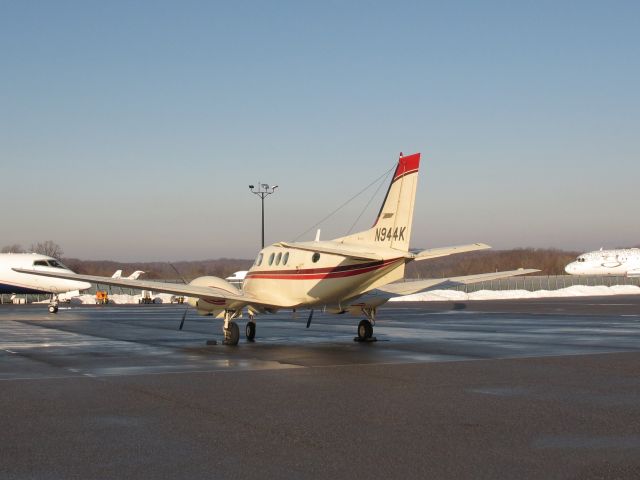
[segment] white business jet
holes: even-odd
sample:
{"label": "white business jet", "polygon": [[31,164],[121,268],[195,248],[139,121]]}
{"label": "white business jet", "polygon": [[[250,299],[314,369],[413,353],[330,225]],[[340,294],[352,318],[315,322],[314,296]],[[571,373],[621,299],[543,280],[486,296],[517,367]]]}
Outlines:
{"label": "white business jet", "polygon": [[530,269],[400,283],[392,283],[404,278],[405,264],[460,253],[491,248],[483,243],[432,249],[413,253],[409,249],[420,158],[420,153],[400,157],[383,204],[373,227],[365,231],[327,241],[295,242],[279,242],[266,247],[260,252],[244,279],[241,290],[222,278],[207,276],[196,278],[187,285],[148,281],[45,272],[38,272],[39,275],[52,276],[188,296],[190,304],[202,315],[216,315],[223,320],[224,344],[236,345],[239,340],[239,328],[234,320],[239,318],[244,308],[248,309],[250,321],[246,325],[246,338],[252,341],[257,330],[253,315],[281,310],[311,309],[306,326],[311,322],[314,309],[321,308],[336,314],[348,313],[364,316],[357,328],[357,340],[371,341],[377,308],[392,297],[416,293],[438,286],[454,284],[465,284],[529,273],[537,271]]}
{"label": "white business jet", "polygon": [[[74,274],[71,270],[59,261],[51,257],[33,253],[9,253],[0,255],[0,293],[17,294],[51,294],[51,299],[48,309],[50,313],[56,313],[58,309],[59,299],[58,295],[70,292],[85,290],[91,287],[90,283],[77,279],[69,279],[57,278],[56,274]],[[52,278],[45,278],[41,276],[31,274],[37,272],[54,274]],[[23,272],[17,272],[20,268]]]}
{"label": "white business jet", "polygon": [[572,275],[614,275],[634,277],[640,276],[640,248],[630,248],[626,249],[601,250],[581,254],[575,261],[570,263],[565,267],[565,271]]}

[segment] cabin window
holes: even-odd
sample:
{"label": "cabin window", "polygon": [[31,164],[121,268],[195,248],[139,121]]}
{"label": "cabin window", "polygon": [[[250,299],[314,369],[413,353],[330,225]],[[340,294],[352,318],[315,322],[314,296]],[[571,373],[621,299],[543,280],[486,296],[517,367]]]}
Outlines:
{"label": "cabin window", "polygon": [[269,265],[271,266],[273,263],[275,255],[275,253],[271,253],[269,257]]}
{"label": "cabin window", "polygon": [[256,266],[260,266],[263,260],[263,253],[261,252],[257,258],[256,262]]}
{"label": "cabin window", "polygon": [[289,252],[286,252],[283,257],[283,262],[282,260],[283,265],[287,265],[289,257]]}
{"label": "cabin window", "polygon": [[38,261],[34,261],[33,265],[36,266],[49,266],[45,260],[36,260]]}
{"label": "cabin window", "polygon": [[316,252],[317,253],[314,253],[312,257],[312,261],[313,263],[317,263],[320,258],[320,253]]}
{"label": "cabin window", "polygon": [[282,253],[280,252],[279,252],[276,257],[276,261],[275,259],[276,265],[279,265],[282,257]]}
{"label": "cabin window", "polygon": [[54,268],[64,268],[64,266],[57,261],[55,260],[49,260],[48,262],[49,266],[50,266]]}

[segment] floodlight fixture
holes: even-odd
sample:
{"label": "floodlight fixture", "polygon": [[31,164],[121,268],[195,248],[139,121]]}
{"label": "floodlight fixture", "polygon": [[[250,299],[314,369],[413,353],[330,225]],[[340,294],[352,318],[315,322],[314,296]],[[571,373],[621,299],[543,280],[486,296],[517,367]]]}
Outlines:
{"label": "floodlight fixture", "polygon": [[261,199],[261,203],[262,237],[262,248],[264,248],[264,201],[265,197],[275,192],[275,189],[278,188],[278,184],[272,187],[267,184],[263,184],[258,181],[258,189],[254,191],[254,185],[250,185],[249,187],[252,193],[260,197]]}

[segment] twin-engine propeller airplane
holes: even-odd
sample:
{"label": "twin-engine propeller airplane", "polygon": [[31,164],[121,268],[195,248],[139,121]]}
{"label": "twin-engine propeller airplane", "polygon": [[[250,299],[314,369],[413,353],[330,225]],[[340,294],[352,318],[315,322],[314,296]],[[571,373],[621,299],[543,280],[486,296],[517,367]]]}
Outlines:
{"label": "twin-engine propeller airplane", "polygon": [[254,317],[257,313],[273,313],[282,309],[311,309],[307,322],[308,328],[315,308],[322,308],[331,313],[361,314],[366,318],[360,321],[357,331],[357,339],[364,341],[372,338],[377,308],[392,297],[410,294],[451,283],[464,284],[525,274],[537,271],[523,269],[460,277],[391,283],[404,278],[405,264],[458,253],[491,248],[483,243],[433,249],[412,253],[409,249],[420,158],[420,153],[407,156],[401,155],[382,206],[372,229],[328,241],[296,242],[277,242],[263,249],[246,275],[241,290],[222,278],[207,276],[197,278],[186,285],[140,280],[121,279],[84,275],[38,272],[22,269],[17,271],[76,280],[190,296],[189,303],[202,315],[215,315],[223,319],[224,344],[237,345],[240,336],[239,328],[234,320],[239,318],[244,308],[248,310],[250,320],[246,324],[246,338],[251,341],[257,332]]}

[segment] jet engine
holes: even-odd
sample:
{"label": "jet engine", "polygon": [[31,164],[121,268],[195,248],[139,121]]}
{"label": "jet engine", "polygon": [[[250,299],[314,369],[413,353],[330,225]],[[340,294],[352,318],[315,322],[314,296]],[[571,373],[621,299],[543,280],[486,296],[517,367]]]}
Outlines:
{"label": "jet engine", "polygon": [[[199,298],[190,297],[188,300],[189,305],[197,309],[197,313],[201,315],[216,315],[223,311],[230,306],[229,302],[222,299],[212,301]],[[235,295],[242,295],[242,292],[236,287],[222,278],[211,276],[203,276],[195,279],[190,282],[189,285],[204,287],[223,290],[227,293]]]}

